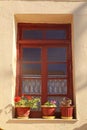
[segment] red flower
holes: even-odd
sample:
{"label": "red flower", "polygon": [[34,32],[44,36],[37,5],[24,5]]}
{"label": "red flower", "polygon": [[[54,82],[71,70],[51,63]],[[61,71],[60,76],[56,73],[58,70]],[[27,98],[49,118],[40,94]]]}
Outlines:
{"label": "red flower", "polygon": [[17,97],[16,96],[14,100],[16,101],[14,102],[19,102],[21,99],[22,98],[18,96]]}
{"label": "red flower", "polygon": [[27,99],[30,100],[33,98],[30,96],[26,96]]}

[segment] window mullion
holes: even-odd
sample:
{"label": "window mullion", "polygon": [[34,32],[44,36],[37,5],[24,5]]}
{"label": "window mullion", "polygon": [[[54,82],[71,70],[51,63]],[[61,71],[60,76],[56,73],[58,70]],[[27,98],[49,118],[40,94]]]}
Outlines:
{"label": "window mullion", "polygon": [[46,47],[43,47],[42,50],[42,105],[47,99],[47,56]]}

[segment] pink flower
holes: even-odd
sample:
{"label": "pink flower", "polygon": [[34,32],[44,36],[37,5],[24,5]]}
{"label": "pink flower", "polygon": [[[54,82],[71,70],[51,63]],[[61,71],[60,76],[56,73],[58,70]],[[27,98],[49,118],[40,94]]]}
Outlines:
{"label": "pink flower", "polygon": [[56,104],[56,101],[54,100],[51,101],[52,104]]}

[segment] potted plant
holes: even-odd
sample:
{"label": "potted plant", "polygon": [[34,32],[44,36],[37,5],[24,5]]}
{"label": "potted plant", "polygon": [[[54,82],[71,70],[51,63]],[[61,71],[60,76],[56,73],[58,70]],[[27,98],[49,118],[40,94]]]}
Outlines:
{"label": "potted plant", "polygon": [[17,118],[28,118],[30,113],[30,109],[33,108],[31,109],[36,108],[38,107],[38,102],[40,102],[40,99],[39,98],[35,98],[30,96],[20,96],[22,97],[16,96],[18,97],[15,97],[14,101],[15,99],[15,105]]}
{"label": "potted plant", "polygon": [[74,106],[72,104],[72,100],[69,98],[65,98],[67,97],[63,98],[63,99],[60,104],[61,118],[64,119],[72,119],[73,117],[73,110]]}
{"label": "potted plant", "polygon": [[42,113],[42,117],[46,119],[51,119],[55,118],[56,107],[57,107],[56,105],[56,101],[52,100],[50,101],[48,101],[44,103],[41,107]]}

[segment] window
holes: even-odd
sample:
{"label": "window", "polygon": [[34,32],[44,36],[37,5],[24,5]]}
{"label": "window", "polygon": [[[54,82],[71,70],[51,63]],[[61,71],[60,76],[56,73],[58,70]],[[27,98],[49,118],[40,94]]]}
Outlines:
{"label": "window", "polygon": [[[56,100],[58,108],[57,109],[56,114],[56,118],[60,113],[59,109],[60,101],[61,101],[63,97],[68,97],[72,99],[73,101],[73,87],[72,80],[73,82],[72,75],[72,61],[71,42],[71,25],[69,24],[27,24],[19,23],[18,25],[18,29],[17,48],[17,70],[16,95],[29,95],[37,97],[40,97],[41,101],[41,104],[48,100],[52,100],[52,99]],[[41,117],[41,109],[39,105],[39,109],[35,110],[32,110],[31,115],[31,117]]]}

